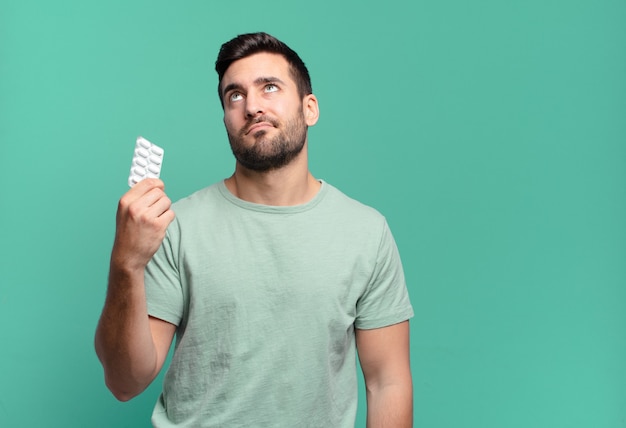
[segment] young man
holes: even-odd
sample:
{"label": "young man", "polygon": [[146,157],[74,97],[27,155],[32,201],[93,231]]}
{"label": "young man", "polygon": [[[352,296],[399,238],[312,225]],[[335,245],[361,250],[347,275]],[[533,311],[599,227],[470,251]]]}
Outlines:
{"label": "young man", "polygon": [[410,368],[408,319],[413,315],[396,246],[384,218],[375,210],[350,199],[329,184],[313,178],[307,163],[307,129],[319,120],[318,100],[312,93],[308,70],[296,53],[280,41],[264,33],[240,35],[222,46],[215,66],[219,76],[218,94],[224,109],[224,122],[236,161],[234,175],[171,205],[160,180],[147,179],[136,184],[120,199],[107,296],[96,334],[96,351],[104,367],[107,386],[119,400],[128,400],[143,391],[160,371],[175,335],[177,345],[151,420],[156,427],[353,427],[357,405],[356,356],[357,349],[367,388],[367,418],[369,427],[412,427],[412,384]]}

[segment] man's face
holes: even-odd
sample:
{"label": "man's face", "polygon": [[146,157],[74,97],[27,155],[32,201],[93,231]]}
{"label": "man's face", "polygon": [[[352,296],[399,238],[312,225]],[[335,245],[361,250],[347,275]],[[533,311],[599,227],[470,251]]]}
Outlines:
{"label": "man's face", "polygon": [[306,118],[311,115],[307,110],[312,94],[301,100],[296,84],[291,75],[288,62],[280,55],[268,53],[258,53],[232,63],[222,78],[221,93],[224,103],[224,121],[233,154],[242,166],[255,171],[264,172],[285,166],[301,152],[306,142],[308,125],[315,124]]}

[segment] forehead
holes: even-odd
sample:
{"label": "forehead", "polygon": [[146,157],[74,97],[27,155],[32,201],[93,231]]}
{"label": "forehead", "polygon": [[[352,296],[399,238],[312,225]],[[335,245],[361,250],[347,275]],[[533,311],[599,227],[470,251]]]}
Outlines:
{"label": "forehead", "polygon": [[279,78],[285,82],[289,82],[296,85],[291,75],[289,63],[282,55],[263,52],[254,54],[239,60],[235,61],[229,66],[222,79],[221,86],[223,88],[227,85],[235,83],[239,85],[248,85],[253,83],[260,77],[275,77]]}

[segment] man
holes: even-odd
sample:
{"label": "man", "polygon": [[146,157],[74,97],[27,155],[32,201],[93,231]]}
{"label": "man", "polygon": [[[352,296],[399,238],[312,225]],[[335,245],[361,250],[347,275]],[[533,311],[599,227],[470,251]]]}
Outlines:
{"label": "man", "polygon": [[264,33],[240,35],[222,46],[215,66],[219,77],[218,92],[224,111],[224,122],[236,161],[234,175],[171,205],[160,180],[150,178],[136,184],[120,199],[106,301],[96,333],[96,351],[104,367],[107,386],[123,402],[142,392],[158,375],[175,335],[175,351],[151,420],[156,427],[354,427],[357,393],[356,348],[367,387],[367,418],[369,427],[412,427],[412,385],[410,369],[408,319],[413,315],[396,246],[383,217],[376,211],[348,198],[329,184],[314,178],[307,165],[307,129],[319,120],[318,100],[312,93],[308,70],[296,53],[280,41]]}

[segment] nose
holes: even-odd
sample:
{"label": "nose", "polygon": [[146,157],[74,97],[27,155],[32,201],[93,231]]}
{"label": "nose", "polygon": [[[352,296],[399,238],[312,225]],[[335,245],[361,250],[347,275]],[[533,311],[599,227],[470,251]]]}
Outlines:
{"label": "nose", "polygon": [[255,94],[249,93],[246,98],[245,111],[246,117],[251,118],[264,114],[264,108],[263,103],[261,98]]}

